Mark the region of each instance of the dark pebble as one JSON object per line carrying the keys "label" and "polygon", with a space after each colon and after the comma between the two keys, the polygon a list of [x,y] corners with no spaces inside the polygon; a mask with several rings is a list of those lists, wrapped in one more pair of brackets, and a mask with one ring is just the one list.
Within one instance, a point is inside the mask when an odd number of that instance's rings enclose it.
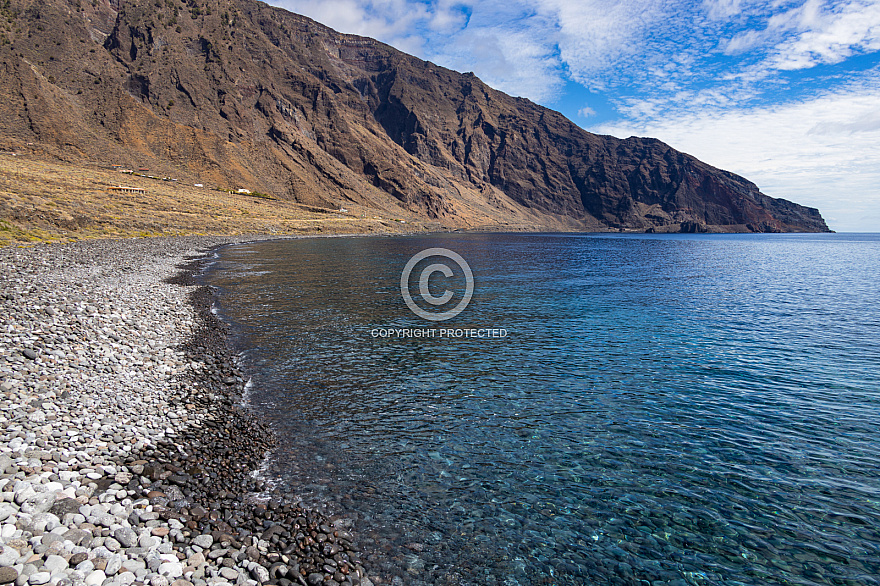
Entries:
{"label": "dark pebble", "polygon": [[276,579],[281,578],[287,575],[288,569],[286,565],[279,562],[280,563],[275,563],[269,568],[269,572],[270,578]]}
{"label": "dark pebble", "polygon": [[167,480],[175,484],[180,485],[185,485],[189,479],[189,477],[184,475],[170,475]]}
{"label": "dark pebble", "polygon": [[[164,439],[119,463],[129,466],[141,466],[142,472],[131,480],[129,488],[145,494],[161,520],[176,519],[186,527],[178,543],[183,549],[198,535],[211,535],[214,544],[203,555],[219,560],[222,566],[233,567],[247,558],[268,570],[271,585],[328,584],[341,583],[340,576],[351,582],[355,567],[340,564],[332,558],[350,547],[351,534],[344,532],[337,533],[333,523],[325,515],[282,500],[280,495],[268,502],[251,504],[247,500],[248,493],[265,490],[265,483],[251,478],[251,472],[259,468],[267,452],[276,447],[277,441],[271,429],[238,406],[243,378],[231,360],[223,326],[210,311],[213,299],[209,288],[197,288],[190,299],[203,325],[190,341],[179,347],[187,361],[204,363],[208,368],[187,374],[179,383],[185,394],[173,400],[175,409],[184,408],[203,426],[184,427],[174,439]],[[268,550],[263,554],[255,547],[257,538],[269,543]],[[106,490],[114,478],[97,480],[100,490]],[[110,531],[100,530],[100,535],[106,537]],[[337,535],[347,541],[343,548]]]}
{"label": "dark pebble", "polygon": [[74,499],[68,498],[63,498],[55,501],[54,505],[49,510],[50,513],[62,518],[67,514],[78,514],[79,508],[83,505]]}

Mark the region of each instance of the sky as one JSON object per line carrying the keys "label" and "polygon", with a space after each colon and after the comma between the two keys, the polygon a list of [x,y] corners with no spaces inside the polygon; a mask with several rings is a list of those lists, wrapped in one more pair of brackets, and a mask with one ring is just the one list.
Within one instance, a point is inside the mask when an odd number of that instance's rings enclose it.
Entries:
{"label": "sky", "polygon": [[472,72],[494,88],[559,111],[587,131],[620,137],[651,136],[713,165],[741,175],[756,183],[765,194],[818,208],[833,231],[880,232],[880,0],[805,1],[761,0],[648,1],[608,0],[270,0],[272,4],[309,16],[339,31],[376,38],[412,55],[461,72]]}

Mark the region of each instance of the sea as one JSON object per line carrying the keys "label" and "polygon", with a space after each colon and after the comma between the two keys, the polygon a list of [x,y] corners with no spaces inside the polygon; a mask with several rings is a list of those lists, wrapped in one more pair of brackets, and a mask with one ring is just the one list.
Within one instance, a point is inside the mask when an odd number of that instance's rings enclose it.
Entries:
{"label": "sea", "polygon": [[230,327],[231,343],[249,380],[242,402],[274,427],[280,442],[260,472],[276,493],[349,520],[377,585],[466,584],[520,586],[537,584],[740,585],[880,585],[880,234],[768,234],[714,235],[465,233],[435,235],[304,238],[237,244],[218,249],[201,279],[215,291],[215,311]]}

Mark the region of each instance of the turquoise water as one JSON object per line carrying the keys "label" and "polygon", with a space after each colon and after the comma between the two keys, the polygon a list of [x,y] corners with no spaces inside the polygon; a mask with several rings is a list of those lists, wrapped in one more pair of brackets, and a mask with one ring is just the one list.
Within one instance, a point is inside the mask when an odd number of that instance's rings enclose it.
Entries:
{"label": "turquoise water", "polygon": [[[280,491],[354,519],[369,566],[387,585],[397,575],[404,584],[880,584],[880,235],[519,235],[495,234],[307,239],[247,244],[223,248],[205,278],[217,289],[219,314],[230,323],[244,368],[253,378],[245,401],[274,424],[282,443],[264,472]],[[400,293],[400,274],[409,257],[431,246],[454,250],[466,260],[474,275],[473,299],[460,315],[446,322],[429,322],[409,311]],[[421,338],[373,337],[378,329],[505,329],[507,336],[494,338]],[[451,278],[436,274],[429,283],[434,296],[449,288],[460,301],[465,280],[458,270]],[[418,279],[409,288],[418,299]]]}

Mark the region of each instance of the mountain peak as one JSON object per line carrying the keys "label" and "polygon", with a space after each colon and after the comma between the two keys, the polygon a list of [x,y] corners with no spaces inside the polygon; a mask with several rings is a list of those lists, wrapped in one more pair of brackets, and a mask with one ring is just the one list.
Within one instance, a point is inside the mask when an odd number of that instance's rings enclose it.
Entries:
{"label": "mountain peak", "polygon": [[115,163],[171,171],[183,169],[209,183],[250,186],[276,197],[310,205],[341,206],[353,204],[379,210],[402,210],[417,217],[439,219],[449,225],[472,227],[514,226],[535,229],[689,231],[828,231],[818,211],[766,195],[746,179],[710,166],[655,139],[631,137],[624,140],[589,133],[556,112],[490,88],[472,73],[460,74],[403,53],[373,39],[339,33],[308,18],[252,0],[157,0],[151,1],[9,0],[4,12],[8,22],[2,44],[2,137],[12,143],[35,142],[61,159],[99,158],[113,152]]}

